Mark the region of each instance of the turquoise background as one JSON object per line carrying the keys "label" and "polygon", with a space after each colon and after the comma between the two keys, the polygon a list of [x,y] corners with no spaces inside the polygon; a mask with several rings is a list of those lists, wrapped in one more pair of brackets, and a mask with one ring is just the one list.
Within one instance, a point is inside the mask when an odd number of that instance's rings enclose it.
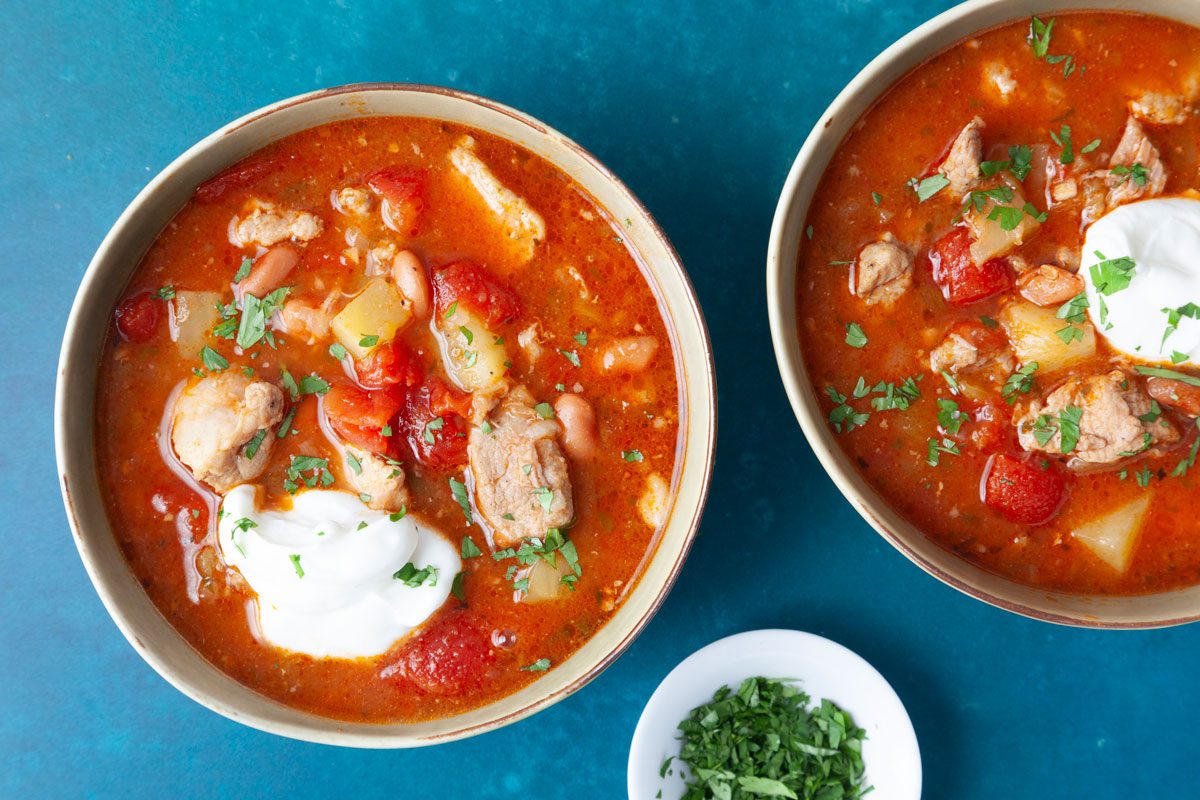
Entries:
{"label": "turquoise background", "polygon": [[[826,635],[860,652],[891,681],[909,709],[922,745],[927,798],[1073,798],[1197,796],[1198,627],[1126,634],[1071,630],[1028,621],[966,598],[923,574],[875,535],[833,488],[797,428],[777,377],[764,309],[763,267],[770,220],[787,168],[818,114],[855,72],[893,40],[950,4],[902,0],[657,4],[636,7],[610,2],[293,3],[264,0],[238,8],[222,2],[6,4],[0,24],[0,277],[3,287],[0,490],[6,524],[0,554],[0,797],[319,797],[604,798],[623,796],[628,743],[641,708],[661,678],[692,650],[727,634],[762,627],[791,627]],[[622,177],[664,225],[693,277],[716,344],[721,425],[712,497],[691,558],[661,611],[624,657],[583,691],[530,720],[469,741],[413,752],[359,752],[287,741],[238,726],[192,703],[151,672],[113,626],[86,578],[66,528],[53,463],[51,411],[59,339],[78,280],[107,229],[144,183],[189,145],[234,117],[283,97],[338,83],[391,80],[448,84],[517,106],[574,137]]]}

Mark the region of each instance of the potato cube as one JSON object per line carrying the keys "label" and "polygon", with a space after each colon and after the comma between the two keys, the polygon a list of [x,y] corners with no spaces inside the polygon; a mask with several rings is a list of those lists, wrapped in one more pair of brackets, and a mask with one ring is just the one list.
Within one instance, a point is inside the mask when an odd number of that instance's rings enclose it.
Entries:
{"label": "potato cube", "polygon": [[377,346],[389,341],[411,321],[411,302],[402,296],[392,284],[379,277],[369,282],[365,288],[332,319],[331,328],[338,341],[357,359],[365,357]]}

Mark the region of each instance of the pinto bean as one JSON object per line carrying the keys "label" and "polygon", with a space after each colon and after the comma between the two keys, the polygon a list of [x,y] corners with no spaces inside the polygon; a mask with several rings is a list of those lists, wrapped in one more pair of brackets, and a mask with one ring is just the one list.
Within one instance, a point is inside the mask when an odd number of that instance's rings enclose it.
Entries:
{"label": "pinto bean", "polygon": [[624,372],[631,373],[641,371],[648,366],[656,354],[659,344],[656,338],[649,336],[635,336],[617,339],[607,344],[600,352],[601,368],[607,372]]}
{"label": "pinto bean", "polygon": [[563,427],[562,445],[568,456],[577,460],[588,460],[594,457],[599,447],[595,413],[591,403],[578,394],[561,394],[554,403],[555,412]]}
{"label": "pinto bean", "polygon": [[430,283],[420,259],[410,250],[404,250],[395,256],[392,265],[391,272],[394,282],[401,293],[412,302],[412,311],[415,318],[420,319],[428,318],[432,303]]}
{"label": "pinto bean", "polygon": [[1045,307],[1061,305],[1084,290],[1084,282],[1081,277],[1054,265],[1045,264],[1022,275],[1017,281],[1018,291],[1023,297],[1037,305]]}
{"label": "pinto bean", "polygon": [[1189,416],[1194,417],[1200,416],[1200,387],[1196,387],[1181,381],[1154,376],[1149,378],[1147,382],[1147,393],[1163,405],[1176,409]]}
{"label": "pinto bean", "polygon": [[272,247],[254,262],[249,275],[240,282],[239,287],[243,294],[250,294],[260,298],[281,285],[300,260],[300,252],[294,247],[287,244],[279,244]]}

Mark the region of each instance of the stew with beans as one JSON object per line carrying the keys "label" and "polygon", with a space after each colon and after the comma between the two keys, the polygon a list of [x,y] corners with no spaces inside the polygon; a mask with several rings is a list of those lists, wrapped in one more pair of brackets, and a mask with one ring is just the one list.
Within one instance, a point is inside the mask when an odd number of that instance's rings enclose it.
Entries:
{"label": "stew with beans", "polygon": [[113,315],[98,387],[97,461],[112,527],[135,575],[166,618],[205,657],[239,682],[287,705],[339,719],[374,722],[428,719],[460,713],[515,691],[562,662],[607,621],[637,579],[668,514],[680,432],[677,368],[657,301],[622,233],[624,226],[556,167],[521,147],[487,133],[429,119],[378,117],[327,124],[278,141],[201,185],[148,250]]}

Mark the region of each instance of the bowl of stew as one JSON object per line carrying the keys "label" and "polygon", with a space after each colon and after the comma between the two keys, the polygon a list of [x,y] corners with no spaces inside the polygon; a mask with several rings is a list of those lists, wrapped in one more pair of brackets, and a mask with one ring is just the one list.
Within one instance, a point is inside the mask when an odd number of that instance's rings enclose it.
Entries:
{"label": "bowl of stew", "polygon": [[140,655],[183,693],[231,719],[275,734],[360,747],[409,747],[469,736],[521,719],[575,691],[612,662],[650,620],[683,565],[707,493],[715,432],[714,379],[708,334],[685,270],[650,214],[612,173],[570,139],[510,107],[460,92],[427,86],[371,84],[335,88],[282,101],[231,123],[179,156],[136,197],[101,244],[82,281],[65,333],[56,397],[56,444],[64,498],[79,554],[108,612]]}
{"label": "bowl of stew", "polygon": [[1200,291],[1193,253],[1200,221],[1197,169],[1200,164],[1200,6],[1164,2],[1045,2],[1033,14],[1000,0],[962,4],[916,29],[866,66],[824,113],[795,160],[777,207],[767,261],[769,309],[777,361],[795,413],[824,468],[866,521],[921,568],[969,595],[1020,614],[1062,624],[1116,628],[1172,625],[1200,619],[1200,525],[1195,516],[1200,370],[1196,299]]}

